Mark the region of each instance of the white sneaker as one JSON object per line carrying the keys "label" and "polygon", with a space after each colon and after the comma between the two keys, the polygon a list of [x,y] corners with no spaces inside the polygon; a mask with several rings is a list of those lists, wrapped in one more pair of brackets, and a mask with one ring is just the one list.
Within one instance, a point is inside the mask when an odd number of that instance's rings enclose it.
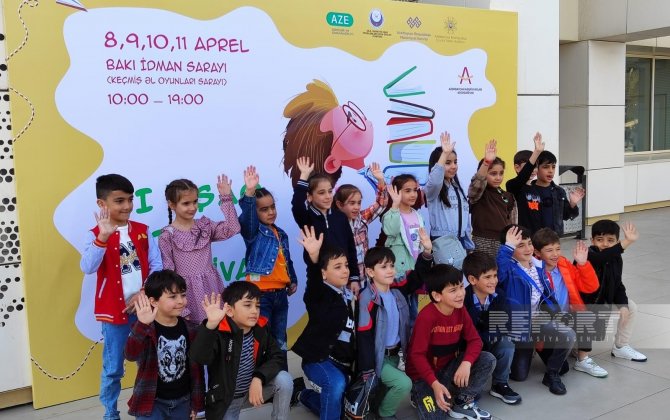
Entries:
{"label": "white sneaker", "polygon": [[648,359],[645,355],[639,352],[634,349],[629,345],[625,345],[619,348],[614,345],[611,351],[611,356],[638,362],[644,362]]}
{"label": "white sneaker", "polygon": [[405,370],[406,365],[404,359],[404,355],[402,349],[398,352],[399,362],[397,368],[398,369],[404,372]]}
{"label": "white sneaker", "polygon": [[584,372],[592,376],[601,378],[607,376],[608,372],[593,361],[593,358],[587,357],[581,361],[577,360],[574,365],[574,369],[578,371]]}

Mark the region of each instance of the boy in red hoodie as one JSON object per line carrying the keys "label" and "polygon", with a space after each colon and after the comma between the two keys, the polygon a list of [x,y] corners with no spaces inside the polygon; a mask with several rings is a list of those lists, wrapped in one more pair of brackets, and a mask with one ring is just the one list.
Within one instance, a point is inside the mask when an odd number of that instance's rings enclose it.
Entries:
{"label": "boy in red hoodie", "polygon": [[[597,290],[599,286],[598,278],[592,266],[588,261],[588,247],[581,241],[577,242],[573,251],[574,265],[561,255],[561,247],[559,235],[549,228],[542,228],[533,235],[532,240],[536,256],[541,262],[553,292],[562,312],[577,312],[586,310],[586,306],[582,300],[581,293],[591,293]],[[609,373],[588,356],[592,348],[590,339],[577,328],[577,340],[579,347],[577,358],[574,366],[575,370],[587,373],[595,377],[606,377]]]}
{"label": "boy in red hoodie", "polygon": [[445,418],[445,413],[454,418],[481,419],[491,419],[491,414],[479,408],[474,399],[483,389],[495,366],[496,360],[492,354],[482,351],[482,341],[464,305],[465,290],[462,280],[462,273],[451,265],[438,264],[425,274],[425,284],[432,303],[428,304],[418,315],[409,345],[406,372],[413,382],[411,397],[416,406],[420,419]]}

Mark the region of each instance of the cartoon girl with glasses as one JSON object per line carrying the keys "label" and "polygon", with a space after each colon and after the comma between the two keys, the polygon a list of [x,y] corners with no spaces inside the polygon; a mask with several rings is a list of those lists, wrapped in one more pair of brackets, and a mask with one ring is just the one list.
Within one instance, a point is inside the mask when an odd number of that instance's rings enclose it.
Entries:
{"label": "cartoon girl with glasses", "polygon": [[332,89],[323,81],[315,80],[306,86],[307,90],[291,100],[284,110],[284,117],[289,118],[283,142],[284,156],[284,171],[291,176],[292,184],[296,184],[300,176],[296,163],[299,157],[309,157],[315,165],[314,173],[328,173],[335,184],[340,177],[343,165],[358,171],[365,171],[364,159],[371,151],[374,137],[372,123],[358,106],[352,102],[340,105]]}

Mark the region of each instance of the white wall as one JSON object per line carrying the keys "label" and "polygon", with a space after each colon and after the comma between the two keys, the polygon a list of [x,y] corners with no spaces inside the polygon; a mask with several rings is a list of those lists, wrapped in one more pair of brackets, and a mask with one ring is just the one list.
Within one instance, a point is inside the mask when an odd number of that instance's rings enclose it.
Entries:
{"label": "white wall", "polygon": [[[8,92],[8,71],[0,71],[0,240],[2,252],[0,257],[0,393],[32,385],[27,329],[27,321],[24,297],[25,296],[19,255],[18,228],[13,153],[10,126],[9,101],[4,99]],[[0,44],[0,64],[6,64],[5,58],[6,54],[4,37]],[[4,17],[0,6],[0,34],[4,34]]]}

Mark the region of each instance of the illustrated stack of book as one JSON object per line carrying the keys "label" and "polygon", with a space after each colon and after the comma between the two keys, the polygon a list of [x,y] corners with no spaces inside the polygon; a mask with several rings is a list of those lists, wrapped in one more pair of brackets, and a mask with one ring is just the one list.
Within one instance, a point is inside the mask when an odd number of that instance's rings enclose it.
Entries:
{"label": "illustrated stack of book", "polygon": [[428,175],[428,159],[435,146],[436,140],[425,138],[432,135],[434,129],[432,121],[435,115],[434,109],[409,101],[408,97],[418,96],[426,93],[421,86],[407,86],[408,76],[418,68],[413,66],[384,86],[383,93],[389,99],[390,107],[387,111],[390,116],[387,125],[389,134],[387,142],[389,146],[389,159],[392,164],[384,168],[385,177],[389,180],[393,177],[402,174],[413,174],[422,186],[426,183]]}

